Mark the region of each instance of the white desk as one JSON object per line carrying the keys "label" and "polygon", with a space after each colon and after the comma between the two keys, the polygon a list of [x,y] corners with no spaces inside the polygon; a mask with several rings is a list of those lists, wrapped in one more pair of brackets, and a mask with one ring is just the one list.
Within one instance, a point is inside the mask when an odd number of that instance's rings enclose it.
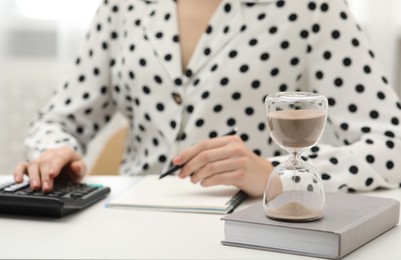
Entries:
{"label": "white desk", "polygon": [[[222,215],[141,211],[137,210],[105,208],[106,199],[81,212],[58,219],[52,219],[36,217],[0,215],[0,259],[7,259],[289,259],[317,259],[293,255],[225,246],[220,243],[224,236],[224,223],[220,219]],[[346,257],[343,259],[401,259],[401,230],[399,225]],[[90,177],[84,180],[89,183],[101,183],[111,187],[112,191],[108,198],[117,194],[131,183],[134,179],[127,177],[109,176],[105,177]],[[401,200],[401,190],[392,190],[368,193],[370,195],[395,198]],[[248,200],[239,207],[245,207],[254,201]],[[2,176],[0,181],[5,180]]]}

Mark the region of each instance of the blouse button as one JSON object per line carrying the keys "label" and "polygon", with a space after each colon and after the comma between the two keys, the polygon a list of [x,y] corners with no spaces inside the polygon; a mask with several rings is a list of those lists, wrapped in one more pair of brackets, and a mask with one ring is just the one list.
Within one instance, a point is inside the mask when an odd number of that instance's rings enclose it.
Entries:
{"label": "blouse button", "polygon": [[181,95],[178,95],[180,94],[174,92],[173,94],[172,92],[172,96],[174,100],[176,103],[176,104],[181,105],[182,103],[182,99]]}

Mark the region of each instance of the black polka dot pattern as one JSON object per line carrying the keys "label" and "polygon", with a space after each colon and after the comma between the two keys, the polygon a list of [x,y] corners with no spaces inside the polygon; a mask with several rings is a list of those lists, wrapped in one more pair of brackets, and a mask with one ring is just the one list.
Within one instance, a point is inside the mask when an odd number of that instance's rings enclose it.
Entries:
{"label": "black polka dot pattern", "polygon": [[234,127],[239,127],[239,135],[247,147],[256,154],[271,160],[274,165],[285,158],[286,153],[269,138],[265,122],[264,96],[279,91],[315,91],[327,96],[329,101],[329,127],[337,144],[327,144],[324,137],[319,144],[305,151],[302,156],[318,169],[326,189],[347,191],[372,190],[378,187],[396,188],[401,184],[401,164],[399,160],[401,153],[401,105],[386,76],[381,70],[363,33],[357,25],[343,0],[314,0],[278,1],[267,4],[262,1],[249,1],[245,4],[232,0],[224,0],[207,26],[186,69],[181,68],[180,33],[177,27],[177,1],[137,1],[110,0],[102,2],[80,51],[72,63],[72,72],[60,86],[32,124],[26,139],[29,158],[34,158],[42,151],[54,146],[69,145],[82,154],[90,142],[118,111],[127,119],[130,130],[121,169],[122,174],[158,173],[168,166],[175,155],[198,141],[219,136]]}

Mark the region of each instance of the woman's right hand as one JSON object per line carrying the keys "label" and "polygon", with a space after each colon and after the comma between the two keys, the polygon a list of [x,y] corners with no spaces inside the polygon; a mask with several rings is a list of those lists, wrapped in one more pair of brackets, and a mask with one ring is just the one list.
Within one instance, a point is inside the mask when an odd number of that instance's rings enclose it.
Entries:
{"label": "woman's right hand", "polygon": [[70,179],[73,181],[80,181],[86,173],[86,166],[81,156],[70,147],[62,147],[58,148],[50,149],[44,152],[37,158],[31,161],[18,163],[14,171],[14,179],[16,183],[22,183],[24,175],[28,175],[31,189],[36,190],[41,189],[45,192],[49,192],[52,190],[55,178],[59,176],[63,178],[65,177]]}

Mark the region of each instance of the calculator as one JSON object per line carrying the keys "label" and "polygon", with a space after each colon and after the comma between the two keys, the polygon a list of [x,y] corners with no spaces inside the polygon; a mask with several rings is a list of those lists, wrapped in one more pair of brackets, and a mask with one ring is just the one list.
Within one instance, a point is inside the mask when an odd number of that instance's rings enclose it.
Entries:
{"label": "calculator", "polygon": [[96,184],[76,183],[68,181],[55,181],[53,189],[51,192],[44,192],[41,190],[31,190],[28,180],[25,180],[21,183],[16,183],[12,181],[0,183],[0,214],[6,214],[29,215],[51,217],[55,217],[59,218],[71,213],[82,210],[106,197],[110,192],[110,188]]}

